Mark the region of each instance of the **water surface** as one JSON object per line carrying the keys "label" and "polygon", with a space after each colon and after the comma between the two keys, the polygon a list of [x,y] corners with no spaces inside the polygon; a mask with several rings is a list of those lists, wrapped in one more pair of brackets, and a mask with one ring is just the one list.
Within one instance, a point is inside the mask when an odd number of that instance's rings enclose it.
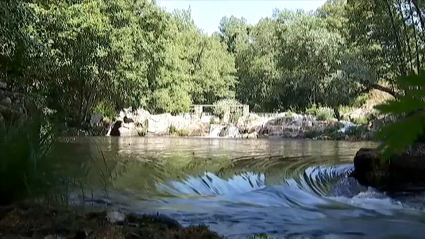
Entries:
{"label": "water surface", "polygon": [[373,143],[359,142],[296,140],[278,140],[260,139],[256,140],[203,138],[127,138],[100,137],[98,138],[82,138],[70,143],[61,144],[58,149],[61,156],[79,166],[91,183],[106,188],[103,192],[96,186],[92,193],[85,193],[86,201],[104,202],[121,210],[142,213],[158,212],[171,216],[184,225],[203,223],[209,225],[212,229],[229,238],[246,238],[255,234],[265,234],[272,235],[276,238],[421,238],[425,230],[425,215],[422,210],[423,196],[407,197],[391,197],[373,190],[361,187],[354,182],[345,178],[346,174],[353,168],[352,158],[360,147],[374,147]]}

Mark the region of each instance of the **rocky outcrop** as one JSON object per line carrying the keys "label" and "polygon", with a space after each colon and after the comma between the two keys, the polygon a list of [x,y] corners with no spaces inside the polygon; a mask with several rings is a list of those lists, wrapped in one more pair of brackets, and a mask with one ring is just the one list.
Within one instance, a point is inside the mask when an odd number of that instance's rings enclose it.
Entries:
{"label": "rocky outcrop", "polygon": [[307,133],[312,131],[320,133],[328,129],[332,129],[337,132],[339,129],[344,128],[344,124],[336,121],[318,121],[314,116],[306,115],[282,113],[273,118],[266,118],[260,117],[254,114],[250,114],[248,117],[242,118],[238,121],[238,125],[239,131],[245,134],[251,134],[255,132],[259,137],[270,137],[293,138],[304,138],[308,137]]}
{"label": "rocky outcrop", "polygon": [[108,135],[113,136],[135,136],[154,135],[156,136],[169,135],[171,129],[178,132],[186,131],[188,136],[207,136],[209,130],[208,123],[202,122],[200,118],[194,115],[187,114],[180,116],[173,116],[167,113],[156,115],[151,115],[147,110],[139,109],[134,111],[130,108],[123,110],[118,118],[112,126]]}
{"label": "rocky outcrop", "polygon": [[363,185],[370,186],[385,191],[420,191],[425,190],[425,144],[417,144],[406,150],[400,155],[394,156],[385,161],[381,159],[379,152],[375,149],[363,148],[358,151],[354,158],[354,169],[352,176],[358,180]]}
{"label": "rocky outcrop", "polygon": [[[285,113],[279,114],[274,117],[261,117],[255,114],[250,114],[245,117],[241,117],[235,125],[231,124],[214,124],[218,121],[213,116],[205,116],[201,118],[194,115],[188,114],[174,116],[168,113],[155,115],[151,115],[147,110],[139,109],[134,111],[130,108],[122,110],[120,115],[110,129],[107,135],[114,136],[139,136],[150,135],[159,136],[168,135],[191,136],[201,136],[235,138],[256,138],[260,137],[297,138],[330,139],[350,139],[353,137],[357,139],[368,139],[367,131],[357,125],[350,122],[342,121],[321,121],[310,115],[303,115],[291,113]],[[93,121],[99,121],[100,117],[92,117]]]}

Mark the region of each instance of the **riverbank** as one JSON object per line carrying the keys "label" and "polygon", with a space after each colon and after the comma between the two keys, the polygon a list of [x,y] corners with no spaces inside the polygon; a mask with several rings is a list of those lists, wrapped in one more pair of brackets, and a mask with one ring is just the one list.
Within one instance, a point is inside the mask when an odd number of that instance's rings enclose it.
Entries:
{"label": "riverbank", "polygon": [[125,215],[118,212],[108,212],[103,210],[86,212],[82,209],[78,208],[54,208],[37,205],[22,204],[12,206],[0,207],[0,237],[5,239],[20,238],[42,238],[46,239],[61,238],[149,238],[155,239],[180,238],[192,239],[199,238],[223,238],[216,233],[209,230],[207,226],[202,225],[186,227],[181,226],[177,221],[162,215],[139,215],[133,214]]}
{"label": "riverbank", "polygon": [[[332,119],[324,120],[312,115],[287,112],[266,116],[262,116],[252,113],[246,116],[240,117],[237,121],[229,122],[212,115],[196,115],[192,114],[172,115],[167,113],[155,115],[148,112],[142,109],[133,110],[130,108],[123,110],[114,122],[106,122],[100,114],[93,115],[90,121],[91,128],[97,129],[98,135],[128,137],[151,136],[167,136],[172,135],[176,136],[242,138],[252,139],[259,138],[280,138],[301,139],[299,138],[326,140],[348,140],[352,141],[365,140],[372,140],[374,136],[375,130],[372,124],[355,124],[354,122]],[[88,132],[81,134],[77,131],[69,132],[68,136],[83,135],[93,135]]]}

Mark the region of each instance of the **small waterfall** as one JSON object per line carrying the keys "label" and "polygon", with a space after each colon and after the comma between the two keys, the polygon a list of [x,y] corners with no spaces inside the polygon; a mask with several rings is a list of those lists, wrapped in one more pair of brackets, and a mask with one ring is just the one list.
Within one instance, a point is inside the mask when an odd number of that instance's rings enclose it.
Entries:
{"label": "small waterfall", "polygon": [[338,132],[346,133],[351,127],[357,127],[358,125],[348,121],[341,121],[339,122],[343,124],[343,128],[339,129]]}
{"label": "small waterfall", "polygon": [[209,137],[219,137],[219,135],[222,130],[225,126],[216,124],[211,124],[210,126]]}
{"label": "small waterfall", "polygon": [[110,136],[111,131],[113,126],[113,123],[110,124],[107,134],[106,135],[106,136]]}

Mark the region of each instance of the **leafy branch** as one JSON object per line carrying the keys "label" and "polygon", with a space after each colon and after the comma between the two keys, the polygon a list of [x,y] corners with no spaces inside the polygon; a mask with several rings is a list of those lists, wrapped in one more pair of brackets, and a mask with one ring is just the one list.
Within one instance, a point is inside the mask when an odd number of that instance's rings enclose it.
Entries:
{"label": "leafy branch", "polygon": [[400,119],[395,122],[381,128],[377,135],[377,139],[382,141],[382,144],[377,148],[381,151],[383,159],[388,159],[395,154],[401,154],[405,148],[413,145],[420,135],[424,132],[425,114],[425,88],[425,71],[422,71],[417,74],[413,74],[406,76],[401,76],[397,78],[396,82],[399,87],[405,94],[393,100],[386,101],[385,103],[375,106],[375,109],[379,110],[381,113],[394,116]]}

